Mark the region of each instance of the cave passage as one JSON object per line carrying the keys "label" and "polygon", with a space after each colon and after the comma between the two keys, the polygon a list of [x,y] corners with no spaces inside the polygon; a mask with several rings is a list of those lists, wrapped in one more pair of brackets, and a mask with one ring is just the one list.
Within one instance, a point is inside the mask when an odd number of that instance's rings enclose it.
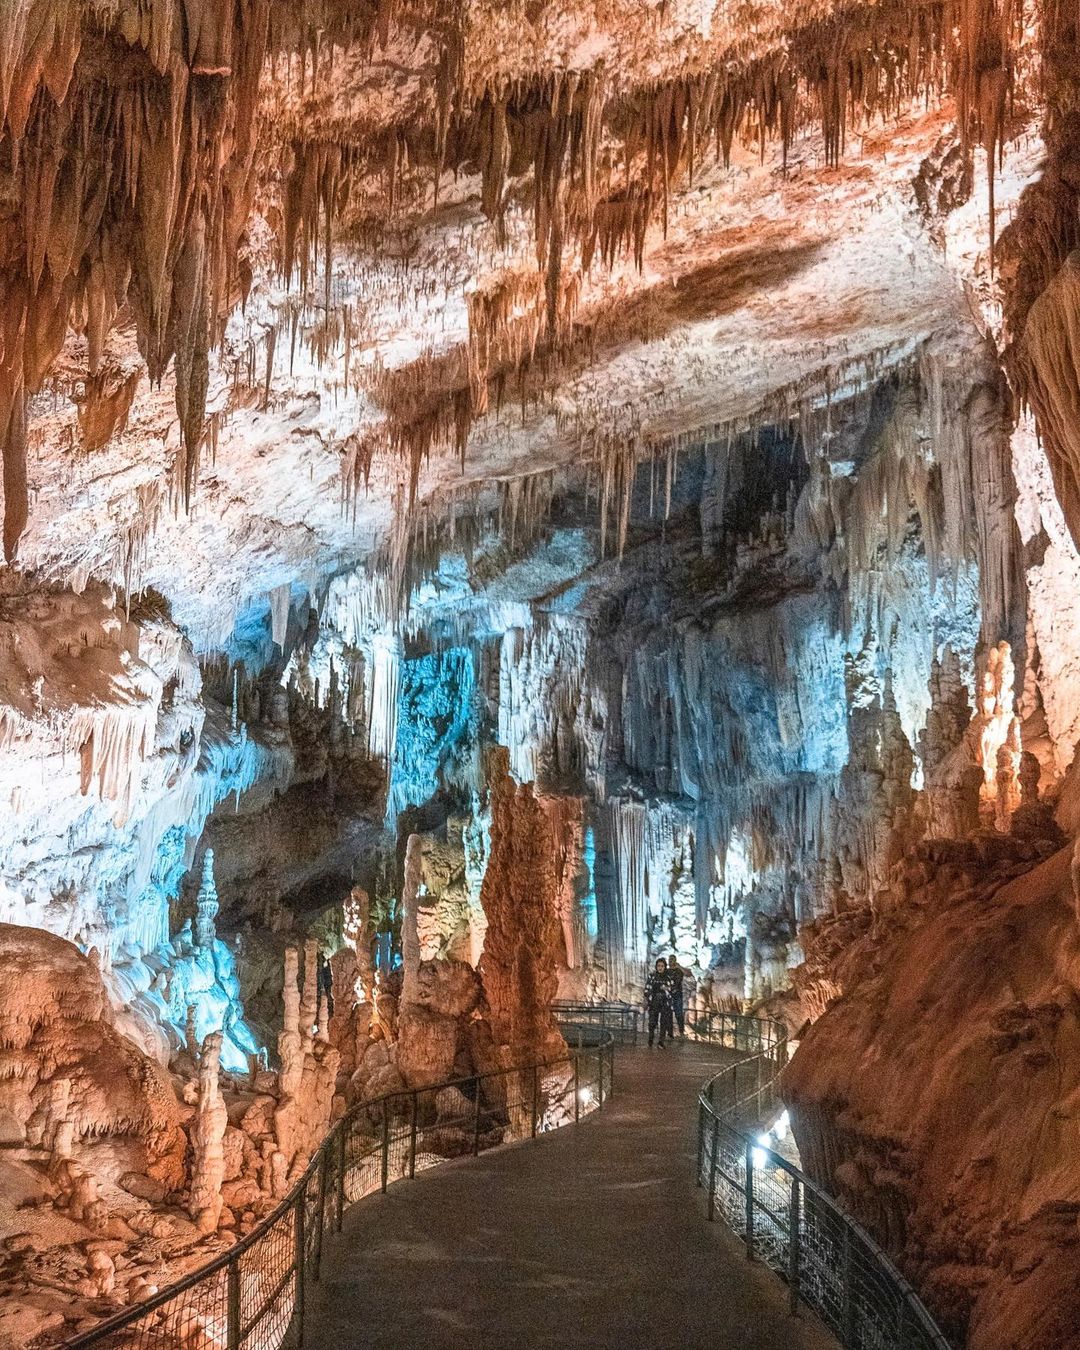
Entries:
{"label": "cave passage", "polygon": [[720,1223],[709,1225],[694,1174],[697,1093],[704,1079],[738,1054],[686,1043],[663,1053],[642,1048],[617,1051],[614,1097],[604,1111],[537,1140],[429,1170],[353,1207],[324,1252],[320,1282],[309,1300],[304,1343],[314,1347],[425,1347],[429,1350],[561,1347],[745,1350],[827,1350],[837,1343],[811,1318],[790,1319],[783,1288],[747,1256]]}

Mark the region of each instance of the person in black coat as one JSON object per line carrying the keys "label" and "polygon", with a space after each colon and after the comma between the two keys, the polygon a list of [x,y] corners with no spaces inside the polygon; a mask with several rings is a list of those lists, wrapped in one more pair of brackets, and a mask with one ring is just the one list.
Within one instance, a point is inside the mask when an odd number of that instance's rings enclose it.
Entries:
{"label": "person in black coat", "polygon": [[685,1038],[684,987],[685,973],[674,954],[667,963],[666,977],[668,981],[669,987],[671,1006],[674,1021],[677,1025],[680,1037]]}
{"label": "person in black coat", "polygon": [[657,1029],[659,1026],[659,1048],[665,1048],[665,1039],[673,1039],[672,1012],[670,989],[667,971],[667,963],[664,958],[658,958],[655,964],[654,971],[647,977],[644,996],[648,1019],[648,1045],[653,1045]]}

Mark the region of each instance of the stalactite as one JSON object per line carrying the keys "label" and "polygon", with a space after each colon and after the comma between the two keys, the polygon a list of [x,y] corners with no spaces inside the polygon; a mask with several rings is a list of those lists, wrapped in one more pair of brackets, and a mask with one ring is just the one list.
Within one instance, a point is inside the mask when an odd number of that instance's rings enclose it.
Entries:
{"label": "stalactite", "polygon": [[[648,926],[646,908],[646,869],[645,834],[647,814],[644,804],[612,798],[607,805],[610,821],[610,836],[615,865],[618,910],[606,924],[601,917],[601,931],[610,961],[616,962],[616,969],[609,971],[609,977],[620,989],[628,977],[637,978],[647,953]],[[628,962],[634,969],[628,973],[623,962]]]}
{"label": "stalactite", "polygon": [[1066,521],[1075,541],[1080,541],[1080,248],[1069,254],[1060,270],[1029,310],[1023,336],[1024,368],[1024,389],[1035,413],[1038,427],[1051,466],[1054,482]]}
{"label": "stalactite", "polygon": [[952,79],[957,105],[958,122],[965,147],[969,149],[977,137],[986,153],[990,255],[990,266],[994,266],[996,231],[994,191],[997,161],[1006,126],[1008,106],[1012,96],[1016,58],[1023,33],[1023,0],[954,0],[956,32]]}
{"label": "stalactite", "polygon": [[[11,558],[26,520],[24,394],[38,391],[63,342],[69,322],[78,314],[87,331],[91,379],[97,378],[103,336],[125,297],[135,317],[139,344],[152,380],[160,380],[170,356],[175,355],[183,450],[178,468],[182,497],[189,501],[202,440],[209,348],[232,301],[230,279],[253,196],[256,125],[254,108],[266,44],[269,0],[195,16],[185,38],[176,0],[93,10],[39,0],[33,5],[5,6],[0,18],[0,120],[9,173],[26,208],[5,227],[4,309],[0,318],[0,422],[5,468],[5,549]],[[102,43],[122,68],[125,48],[142,48],[150,64],[131,79],[96,79]],[[84,35],[91,35],[90,55],[83,57]]]}
{"label": "stalactite", "polygon": [[285,650],[291,605],[292,583],[284,583],[272,590],[269,595],[271,620],[271,639],[281,651]]}

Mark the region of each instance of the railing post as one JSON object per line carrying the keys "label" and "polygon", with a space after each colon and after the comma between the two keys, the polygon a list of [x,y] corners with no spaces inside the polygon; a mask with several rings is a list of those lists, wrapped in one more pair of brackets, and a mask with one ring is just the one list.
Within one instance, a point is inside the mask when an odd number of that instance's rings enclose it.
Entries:
{"label": "railing post", "polygon": [[227,1265],[227,1350],[240,1350],[241,1336],[240,1337],[241,1326],[239,1264],[235,1256]]}
{"label": "railing post", "polygon": [[389,1098],[384,1098],[382,1113],[381,1167],[381,1190],[384,1194],[388,1187],[389,1143]]}
{"label": "railing post", "polygon": [[574,1070],[573,1077],[574,1113],[575,1124],[580,1123],[580,1077],[579,1056],[575,1055],[573,1059]]}
{"label": "railing post", "polygon": [[306,1186],[302,1186],[297,1196],[294,1213],[295,1283],[294,1316],[296,1320],[298,1333],[297,1346],[302,1348],[304,1337],[305,1294],[305,1217],[304,1206]]}
{"label": "railing post", "polygon": [[338,1142],[338,1160],[335,1200],[335,1232],[340,1233],[342,1229],[345,1192],[345,1182],[347,1139],[349,1127],[348,1118],[342,1121]]}
{"label": "railing post", "polygon": [[718,1163],[719,1141],[719,1119],[713,1116],[713,1133],[710,1151],[709,1176],[709,1187],[707,1211],[708,1220],[712,1222],[715,1218],[716,1182]]}
{"label": "railing post", "polygon": [[753,1184],[754,1180],[753,1143],[748,1138],[745,1145],[745,1205],[746,1249],[748,1259],[754,1260],[754,1199]]}
{"label": "railing post", "polygon": [[327,1183],[327,1161],[328,1149],[324,1145],[320,1150],[318,1169],[318,1215],[315,1236],[314,1277],[317,1281],[320,1276],[324,1226],[325,1222],[325,1210]]}
{"label": "railing post", "polygon": [[478,1075],[474,1080],[475,1097],[473,1131],[473,1149],[474,1157],[479,1155],[480,1147],[481,1098],[480,1089],[480,1080]]}
{"label": "railing post", "polygon": [[410,1137],[409,1166],[409,1178],[414,1180],[415,1176],[418,1133],[418,1092],[414,1089],[411,1096]]}
{"label": "railing post", "polygon": [[533,1064],[532,1069],[531,1125],[531,1138],[535,1139],[538,1131],[539,1095],[538,1072],[537,1065]]}
{"label": "railing post", "polygon": [[801,1238],[800,1217],[800,1198],[801,1181],[796,1177],[792,1177],[788,1219],[789,1229],[788,1272],[790,1314],[794,1316],[798,1315],[800,1273]]}
{"label": "railing post", "polygon": [[701,1188],[703,1184],[704,1156],[706,1110],[704,1102],[699,1101],[697,1158],[696,1169],[696,1187]]}

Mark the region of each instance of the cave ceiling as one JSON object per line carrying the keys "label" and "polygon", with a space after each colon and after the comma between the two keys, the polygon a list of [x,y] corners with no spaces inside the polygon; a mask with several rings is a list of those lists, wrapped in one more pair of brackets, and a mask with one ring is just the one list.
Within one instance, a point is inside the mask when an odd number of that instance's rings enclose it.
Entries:
{"label": "cave ceiling", "polygon": [[1043,149],[1033,132],[1039,88],[1022,38],[1037,17],[1012,4],[905,4],[549,3],[205,4],[190,0],[21,0],[0,12],[0,321],[5,549],[21,568],[78,587],[93,576],[126,589],[161,589],[200,650],[220,646],[243,611],[283,584],[319,580],[378,552],[392,554],[427,521],[523,493],[526,479],[593,468],[613,550],[621,546],[617,498],[636,459],[732,430],[800,416],[937,341],[964,349],[1002,321],[989,220],[1008,221]]}

